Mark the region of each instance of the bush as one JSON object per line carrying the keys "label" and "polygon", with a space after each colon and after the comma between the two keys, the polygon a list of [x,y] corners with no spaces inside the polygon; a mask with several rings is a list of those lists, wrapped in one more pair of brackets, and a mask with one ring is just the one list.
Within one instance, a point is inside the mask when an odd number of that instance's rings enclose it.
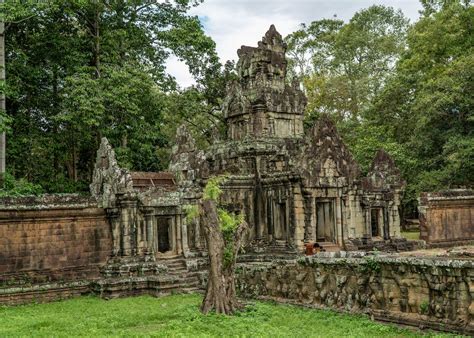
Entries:
{"label": "bush", "polygon": [[40,185],[29,182],[25,178],[16,179],[10,173],[6,173],[4,177],[4,187],[0,191],[0,197],[13,196],[17,196],[38,195],[43,193],[43,189]]}

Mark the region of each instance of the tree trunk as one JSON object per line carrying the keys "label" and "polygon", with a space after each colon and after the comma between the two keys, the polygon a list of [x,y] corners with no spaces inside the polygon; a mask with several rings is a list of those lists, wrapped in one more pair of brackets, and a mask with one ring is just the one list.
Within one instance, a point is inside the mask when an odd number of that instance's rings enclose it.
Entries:
{"label": "tree trunk", "polygon": [[[243,235],[248,228],[248,224],[244,221],[240,224],[234,234],[232,243],[226,243],[220,227],[216,204],[213,200],[203,200],[199,202],[200,216],[200,221],[203,227],[208,249],[208,253],[210,262],[208,284],[204,299],[201,306],[201,312],[206,313],[214,309],[216,313],[227,314],[232,314],[241,306],[236,298],[234,274],[237,256],[241,243]],[[224,251],[227,245],[231,246],[232,258],[226,261],[224,259]]]}
{"label": "tree trunk", "polygon": [[[0,188],[3,188],[4,184],[4,178],[6,170],[6,134],[3,130],[0,134]],[[5,54],[4,33],[5,27],[4,23],[4,19],[1,19],[0,24],[0,82],[5,83]],[[6,108],[5,101],[5,94],[3,88],[0,93],[0,109],[2,113],[5,113]],[[0,0],[0,3],[3,5],[4,0]]]}

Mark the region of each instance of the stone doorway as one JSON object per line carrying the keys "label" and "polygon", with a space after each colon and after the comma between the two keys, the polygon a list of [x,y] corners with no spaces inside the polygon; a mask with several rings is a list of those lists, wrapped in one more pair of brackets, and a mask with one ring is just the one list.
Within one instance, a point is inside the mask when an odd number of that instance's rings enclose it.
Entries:
{"label": "stone doorway", "polygon": [[317,219],[317,223],[316,227],[317,239],[318,242],[334,242],[335,240],[334,231],[335,233],[335,222],[334,205],[334,201],[317,201],[316,204]]}
{"label": "stone doorway", "polygon": [[165,218],[161,217],[159,219],[158,217],[157,228],[157,234],[158,240],[157,251],[161,253],[164,253],[171,250],[170,241],[170,222],[169,218]]}
{"label": "stone doorway", "polygon": [[381,213],[382,210],[379,208],[372,208],[371,211],[371,218],[370,216],[371,224],[371,236],[373,237],[377,237],[381,235],[380,233]]}

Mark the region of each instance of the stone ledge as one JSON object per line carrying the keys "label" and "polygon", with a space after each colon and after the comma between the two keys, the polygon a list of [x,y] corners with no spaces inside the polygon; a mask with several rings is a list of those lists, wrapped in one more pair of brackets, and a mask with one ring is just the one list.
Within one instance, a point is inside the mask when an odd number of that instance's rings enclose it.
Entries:
{"label": "stone ledge", "polygon": [[92,207],[98,208],[97,200],[91,196],[76,194],[46,194],[38,196],[6,197],[0,198],[0,211],[6,210],[10,210],[14,211],[19,210],[36,210],[59,209],[82,209]]}

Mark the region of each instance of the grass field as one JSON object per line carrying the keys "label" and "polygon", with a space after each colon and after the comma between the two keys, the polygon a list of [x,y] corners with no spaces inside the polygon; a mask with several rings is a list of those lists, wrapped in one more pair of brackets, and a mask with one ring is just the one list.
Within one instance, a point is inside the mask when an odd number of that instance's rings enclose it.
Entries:
{"label": "grass field", "polygon": [[418,231],[402,231],[401,233],[402,237],[405,237],[406,239],[413,240],[419,240],[420,238],[420,232]]}
{"label": "grass field", "polygon": [[201,314],[198,309],[201,299],[200,295],[175,295],[161,298],[155,298],[146,296],[105,301],[94,297],[86,297],[46,304],[36,304],[14,307],[0,307],[0,337],[23,336],[89,336],[135,336],[140,335],[170,337],[222,336],[297,337],[312,337],[316,336],[335,337],[347,336],[358,337],[411,337],[420,336],[420,333],[392,326],[376,323],[362,316],[340,314],[330,311],[325,311],[261,302],[249,305],[246,310],[231,317],[212,314],[206,316]]}

